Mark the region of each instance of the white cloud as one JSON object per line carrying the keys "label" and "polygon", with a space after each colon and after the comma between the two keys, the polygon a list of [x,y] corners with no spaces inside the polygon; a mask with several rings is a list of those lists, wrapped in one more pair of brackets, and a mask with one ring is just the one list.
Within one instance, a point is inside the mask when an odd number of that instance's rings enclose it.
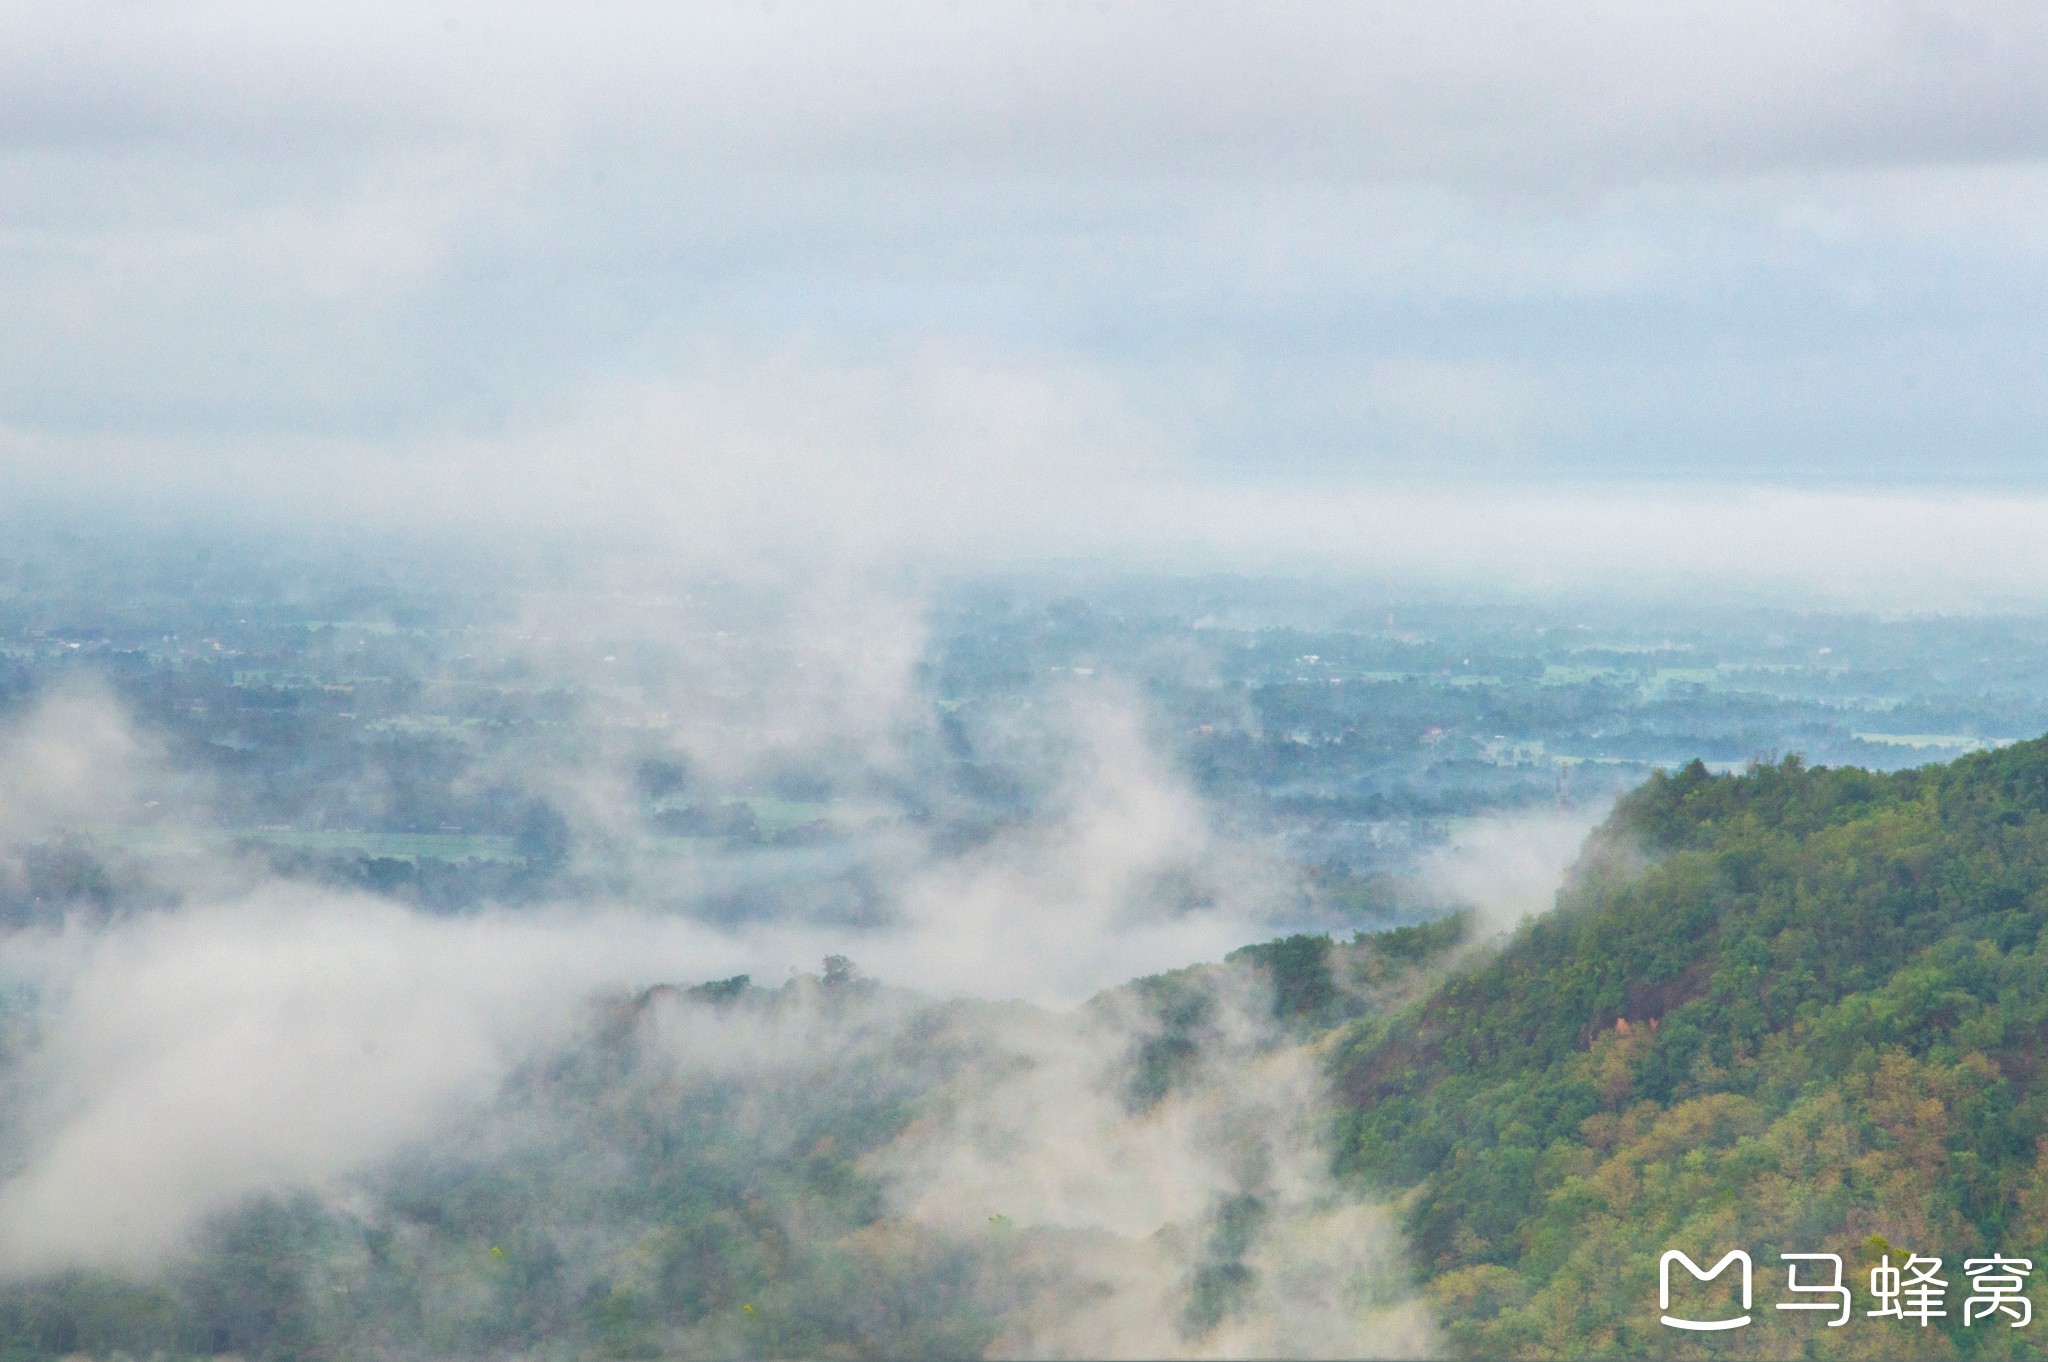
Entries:
{"label": "white cloud", "polygon": [[340,4],[311,14],[245,4],[6,7],[0,22],[0,426],[0,495],[13,502],[244,508],[249,515],[499,526],[539,516],[764,544],[830,540],[858,553],[937,545],[1059,555],[1096,545],[1064,524],[1200,500],[1210,473],[1316,469],[1364,486],[1414,476],[1875,482],[2037,479],[2041,164],[2048,147],[2048,22],[2024,5],[1565,5],[1534,12],[1488,0],[1435,5],[650,6]]}
{"label": "white cloud", "polygon": [[1416,869],[1417,880],[1446,901],[1470,905],[1484,931],[1506,931],[1551,909],[1568,868],[1577,860],[1588,835],[1610,812],[1605,805],[1482,816],[1460,823],[1446,842],[1426,855]]}
{"label": "white cloud", "polygon": [[[870,870],[890,909],[871,927],[779,918],[724,928],[675,912],[676,869],[650,866],[644,893],[672,904],[658,912],[636,896],[450,919],[308,885],[189,870],[175,906],[14,932],[0,940],[0,982],[38,1000],[37,1041],[7,1080],[7,1176],[0,1184],[0,1270],[156,1262],[207,1215],[265,1190],[333,1190],[364,1169],[442,1131],[448,1119],[489,1099],[512,1066],[564,1035],[594,991],[749,974],[767,983],[842,951],[892,985],[1066,1004],[1137,975],[1211,958],[1269,934],[1275,866],[1212,832],[1203,805],[1144,743],[1128,713],[1099,701],[1077,703],[1064,723],[1068,775],[1043,818],[963,855],[910,843],[878,858]],[[94,825],[124,812],[142,746],[105,702],[56,702],[0,735],[0,769],[23,798],[0,807],[0,841],[45,834],[56,817]],[[1202,903],[1155,891],[1165,880],[1206,890]],[[883,730],[830,736],[884,748],[896,736]],[[758,744],[775,739],[772,701],[759,716]],[[810,749],[825,741],[798,723],[786,738]],[[907,669],[915,658],[888,653],[875,665]],[[867,694],[887,689],[886,677],[868,677]]]}
{"label": "white cloud", "polygon": [[1385,362],[1374,369],[1364,389],[1367,409],[1385,425],[1393,437],[1404,444],[1451,455],[1512,454],[1526,443],[1548,397],[1542,386],[1526,376],[1496,366],[1410,361]]}
{"label": "white cloud", "polygon": [[0,20],[10,55],[4,123],[15,141],[117,137],[301,143],[309,132],[404,139],[511,127],[527,138],[643,139],[669,153],[790,165],[1139,172],[1168,168],[1537,176],[1600,166],[1631,177],[1647,166],[1751,170],[1773,165],[1997,157],[2040,148],[2042,99],[2035,75],[2048,48],[2048,25],[2029,6],[1673,4],[1650,9],[1595,1],[1530,11],[1488,0],[1432,5],[1141,3],[958,8],[935,3],[677,7],[641,3],[395,6],[360,2],[305,12],[235,3],[122,6],[118,25],[96,7],[16,3]]}

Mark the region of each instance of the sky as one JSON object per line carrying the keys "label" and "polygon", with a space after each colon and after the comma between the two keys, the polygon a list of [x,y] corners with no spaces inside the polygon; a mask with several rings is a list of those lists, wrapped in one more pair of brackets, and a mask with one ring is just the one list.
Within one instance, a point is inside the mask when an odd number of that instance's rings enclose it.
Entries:
{"label": "sky", "polygon": [[[1836,518],[1904,494],[1965,535],[1989,497],[2033,539],[2044,526],[2039,432],[2048,409],[2048,12],[2024,4],[1354,3],[699,4],[142,3],[0,4],[0,496],[13,504],[117,505],[418,524],[579,523],[731,545],[836,538],[857,547],[1082,551],[1157,519],[1156,552],[1224,541],[1251,516],[1260,549],[1413,528],[1422,505],[1598,504],[1605,523],[1650,500],[1683,522],[1702,496],[1773,508],[1741,533],[1761,542],[1821,496]],[[1362,522],[1328,525],[1331,504],[1357,506]]]}

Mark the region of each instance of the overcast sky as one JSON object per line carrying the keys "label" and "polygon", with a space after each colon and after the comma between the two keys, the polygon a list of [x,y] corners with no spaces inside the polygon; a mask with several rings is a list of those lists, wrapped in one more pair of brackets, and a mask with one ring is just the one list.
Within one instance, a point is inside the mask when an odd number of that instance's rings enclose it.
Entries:
{"label": "overcast sky", "polygon": [[2030,499],[2042,491],[2048,361],[2048,10],[2025,4],[1472,3],[560,4],[337,3],[0,3],[0,492],[20,505],[62,494],[384,515],[395,501],[443,515],[644,513],[648,504],[786,519],[809,500],[843,523],[881,524],[906,496],[959,535],[992,508],[1108,487],[1271,498],[1400,486],[1920,488]]}

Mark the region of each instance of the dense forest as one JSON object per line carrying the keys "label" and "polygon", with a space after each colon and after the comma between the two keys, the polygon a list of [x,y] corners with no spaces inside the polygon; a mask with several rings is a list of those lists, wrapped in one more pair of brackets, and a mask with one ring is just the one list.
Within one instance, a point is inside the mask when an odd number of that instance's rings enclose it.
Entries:
{"label": "dense forest", "polygon": [[[1557,907],[1497,948],[1469,941],[1464,919],[1335,941],[1298,936],[1110,992],[1083,1014],[1123,1017],[1095,1075],[1135,1121],[1213,1071],[1234,991],[1254,990],[1269,1024],[1252,1048],[1317,1054],[1340,1113],[1325,1149],[1359,1201],[1392,1196],[1406,1219],[1408,1263],[1439,1329],[1432,1345],[1475,1356],[2017,1356],[2039,1351],[2034,1329],[1961,1322],[1962,1260],[1999,1253],[2048,1263],[2048,1092],[2038,1059],[2048,1028],[2048,741],[1899,773],[1806,767],[1796,758],[1721,777],[1695,764],[1642,786],[1592,839]],[[1009,1225],[998,1209],[977,1238],[933,1230],[883,1193],[890,1153],[1006,1069],[1048,1061],[1015,1048],[1016,1005],[926,1002],[879,987],[841,960],[774,990],[740,979],[602,1003],[575,1046],[528,1068],[472,1137],[385,1171],[371,1211],[300,1198],[269,1199],[216,1222],[189,1262],[156,1278],[68,1274],[10,1286],[0,1298],[0,1356],[235,1352],[267,1358],[426,1354],[883,1356],[1086,1350],[1026,1326],[1102,1233]],[[1257,1240],[1282,1235],[1271,1190],[1252,1186],[1209,1207],[1176,1251],[1177,1346],[1208,1352],[1259,1294]],[[1738,1246],[1757,1261],[1760,1309],[1738,1335],[1681,1335],[1657,1322],[1658,1255],[1677,1247],[1704,1264]],[[662,1027],[802,1031],[774,1082],[646,1059]],[[1869,1269],[1912,1254],[1944,1258],[1950,1311],[1927,1327],[1865,1317]],[[1858,1302],[1848,1326],[1776,1310],[1778,1252],[1838,1253]],[[1399,1304],[1401,1282],[1381,1280],[1377,1309]]]}
{"label": "dense forest", "polygon": [[[1654,779],[1624,800],[1589,849],[1555,913],[1526,925],[1505,950],[1403,1011],[1357,1024],[1343,1037],[1336,1072],[1347,1110],[1344,1159],[1359,1179],[1409,1190],[1411,1250],[1449,1340],[1469,1356],[2009,1356],[2041,1351],[2039,1329],[1962,1324],[1963,1260],[1999,1253],[2048,1264],[2048,1091],[2041,1068],[2048,1003],[2048,742],[2030,742],[1936,767],[1890,773],[1805,768],[1797,759],[1715,778],[1697,764]],[[1705,1264],[1738,1247],[1757,1261],[1760,1305],[1752,1325],[1731,1334],[1681,1334],[1658,1323],[1658,1257],[1676,1247]],[[1915,1253],[1947,1263],[1948,1315],[1927,1325],[1866,1317],[1869,1269]],[[1782,1252],[1837,1253],[1857,1298],[1857,1318],[1836,1329],[1812,1312],[1778,1312]]]}
{"label": "dense forest", "polygon": [[[211,1219],[184,1250],[150,1266],[50,1272],[0,1283],[0,1360],[94,1357],[399,1358],[922,1357],[1355,1352],[1361,1337],[1425,1338],[1419,1302],[1385,1226],[1329,1178],[1317,1102],[1316,1043],[1342,1024],[1412,998],[1468,932],[1462,917],[1337,941],[1297,935],[1108,991],[1073,1014],[967,999],[940,1002],[877,984],[842,956],[772,989],[744,977],[597,999],[568,1042],[523,1067],[488,1107],[346,1188],[262,1195]],[[1027,1215],[1045,1181],[1081,1188],[1083,1216]]]}

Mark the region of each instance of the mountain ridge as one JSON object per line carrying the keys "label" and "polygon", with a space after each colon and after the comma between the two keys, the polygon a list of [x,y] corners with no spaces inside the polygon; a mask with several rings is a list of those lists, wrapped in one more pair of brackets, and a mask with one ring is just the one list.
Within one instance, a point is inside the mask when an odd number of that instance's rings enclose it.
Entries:
{"label": "mountain ridge", "polygon": [[1885,1250],[1945,1256],[1956,1281],[1962,1256],[1996,1252],[2048,1259],[2048,1087],[2037,1061],[2048,1029],[2048,741],[2030,741],[1931,767],[1886,774],[1805,766],[1797,757],[1717,777],[1696,762],[1626,795],[1592,839],[1551,913],[1523,925],[1499,953],[1448,978],[1424,1001],[1356,1024],[1332,1043],[1342,1163],[1361,1182],[1403,1194],[1417,1267],[1452,1344],[1467,1355],[2031,1356],[2030,1333],[1963,1326],[1957,1316],[1910,1335],[1869,1320],[1834,1332],[1810,1316],[1763,1309],[1739,1337],[1679,1334],[1658,1324],[1657,1262],[1668,1247],[1709,1263],[1727,1249],[1748,1249],[1767,1282],[1781,1252],[1837,1252],[1857,1287]]}

